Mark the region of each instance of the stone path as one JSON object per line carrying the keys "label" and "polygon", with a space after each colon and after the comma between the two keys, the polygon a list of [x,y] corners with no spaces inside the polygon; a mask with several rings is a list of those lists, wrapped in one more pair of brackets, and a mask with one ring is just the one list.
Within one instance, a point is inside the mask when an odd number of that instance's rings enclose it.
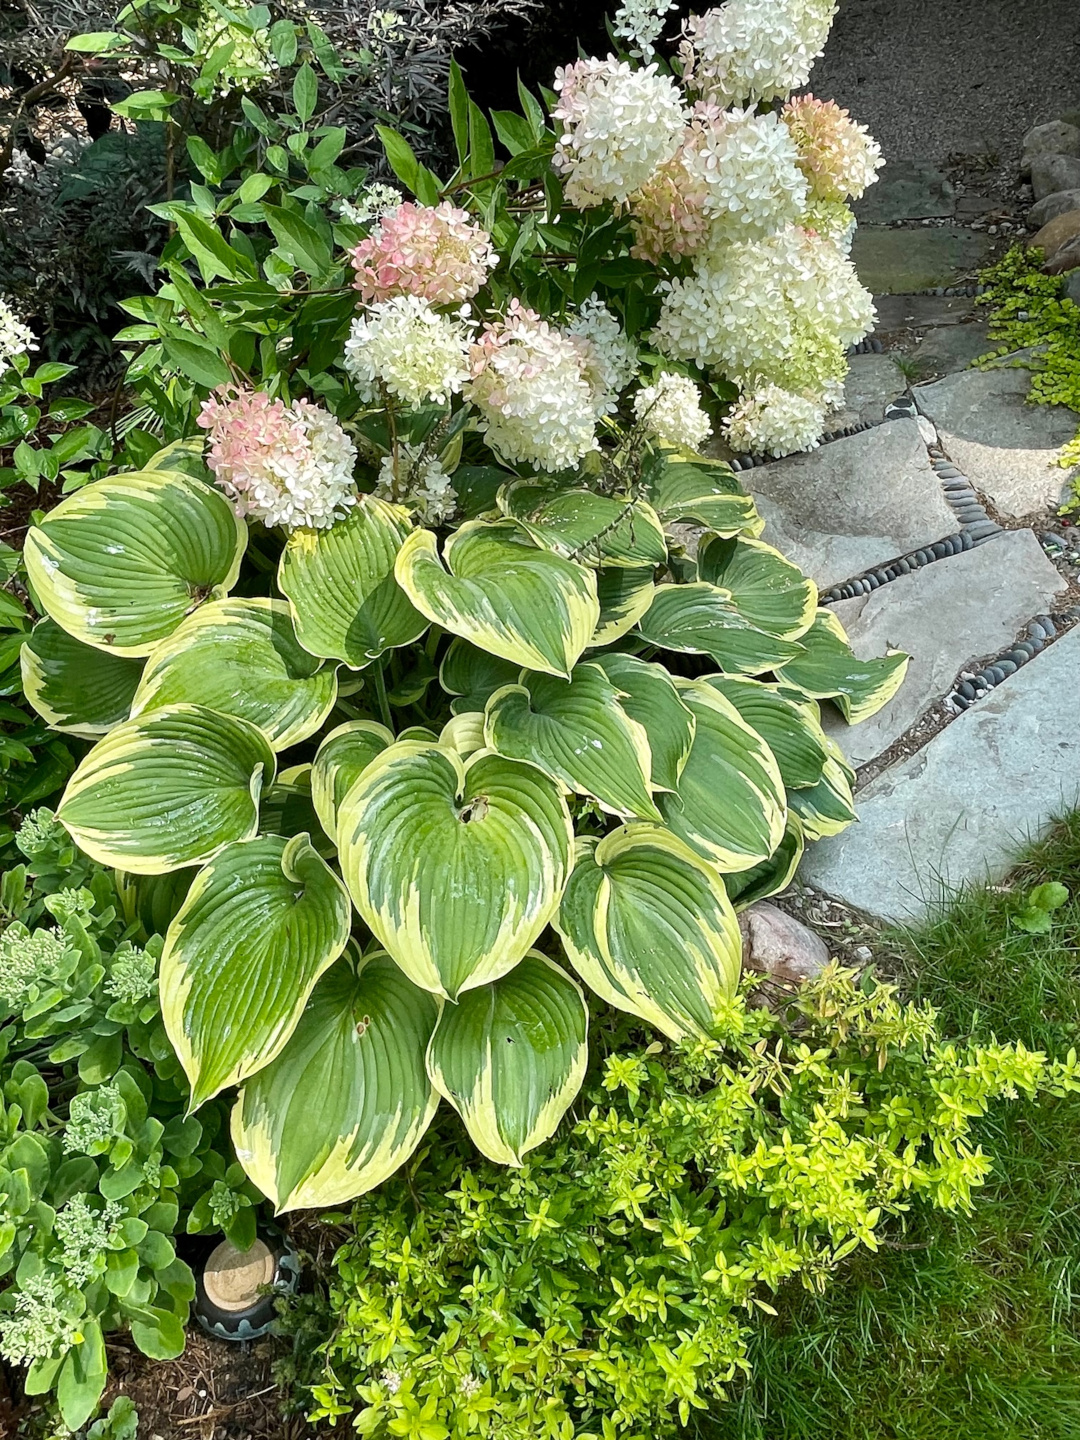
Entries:
{"label": "stone path", "polygon": [[[862,423],[872,427],[822,445],[818,451],[760,465],[742,476],[767,522],[764,536],[813,575],[862,659],[902,650],[913,656],[904,686],[879,714],[852,728],[826,703],[822,721],[859,771],[858,824],[809,848],[800,880],[847,904],[889,921],[917,919],[953,888],[1006,873],[1018,842],[1045,829],[1062,810],[1080,802],[1080,551],[1054,517],[1071,477],[1052,461],[1078,428],[1075,413],[1025,403],[1030,377],[1021,352],[1000,369],[966,368],[991,346],[970,296],[894,294],[877,298],[883,352],[853,355],[839,427]],[[959,226],[922,230],[869,232],[907,238],[940,235]],[[907,387],[913,366],[897,367],[897,340],[925,382]],[[968,278],[949,273],[939,288]]]}

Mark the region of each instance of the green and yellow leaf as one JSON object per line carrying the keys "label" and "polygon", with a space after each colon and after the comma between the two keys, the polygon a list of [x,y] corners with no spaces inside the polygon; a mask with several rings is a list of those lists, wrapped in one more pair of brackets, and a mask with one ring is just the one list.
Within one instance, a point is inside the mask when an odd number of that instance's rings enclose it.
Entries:
{"label": "green and yellow leaf", "polygon": [[620,702],[625,712],[645,729],[651,756],[651,784],[653,789],[675,790],[692,744],[696,724],[693,714],[683,702],[668,671],[661,665],[644,662],[632,656],[618,652],[595,656],[595,663],[599,665],[620,693]]}
{"label": "green and yellow leaf", "polygon": [[650,608],[638,623],[639,630],[651,643],[662,648],[684,653],[708,654],[726,673],[755,675],[770,671],[801,654],[801,644],[781,639],[753,625],[742,615],[728,592],[703,580],[686,584],[663,584],[656,588]]}
{"label": "green and yellow leaf", "polygon": [[518,479],[501,488],[498,502],[504,514],[517,521],[537,545],[585,565],[628,568],[657,567],[667,562],[667,545],[663,527],[652,506],[642,500],[626,500],[584,489],[564,489],[551,482]]}
{"label": "green and yellow leaf", "polygon": [[589,642],[590,648],[609,645],[626,635],[648,610],[654,593],[654,568],[638,569],[605,566],[596,571],[596,578],[600,617],[595,631]]}
{"label": "green and yellow leaf", "polygon": [[730,701],[748,725],[760,735],[775,756],[789,797],[791,790],[815,785],[820,781],[829,755],[829,743],[817,719],[809,714],[804,706],[796,705],[774,686],[746,678],[722,676],[702,677],[703,681]]}
{"label": "green and yellow leaf", "polygon": [[725,462],[664,449],[650,457],[645,476],[651,502],[664,525],[676,522],[697,522],[724,537],[738,534],[759,535],[764,525],[751,497],[744,492],[730,467]]}
{"label": "green and yellow leaf", "polygon": [[322,828],[330,839],[337,841],[337,812],[348,790],[370,762],[394,741],[394,734],[385,726],[373,721],[359,720],[344,723],[330,732],[320,743],[312,766],[311,783],[312,800]]}
{"label": "green and yellow leaf", "polygon": [[21,669],[24,694],[37,713],[54,729],[94,739],[128,718],[142,669],[139,662],[81,643],[48,618],[39,621],[21,647]]}
{"label": "green and yellow leaf", "polygon": [[441,663],[439,677],[442,688],[454,697],[451,707],[455,714],[483,709],[491,695],[502,686],[516,682],[521,669],[520,664],[501,659],[460,638],[455,638],[450,644]]}
{"label": "green and yellow leaf", "polygon": [[813,624],[818,602],[817,584],[778,551],[758,540],[741,537],[726,538],[714,536],[703,541],[698,550],[697,563],[700,579],[723,589],[729,593],[740,615],[759,630],[786,640],[796,640]]}
{"label": "green and yellow leaf", "polygon": [[872,716],[889,701],[902,684],[910,657],[900,652],[860,661],[852,651],[841,622],[830,610],[818,609],[813,625],[800,639],[802,653],[777,668],[778,678],[815,698],[833,700],[850,725]]}

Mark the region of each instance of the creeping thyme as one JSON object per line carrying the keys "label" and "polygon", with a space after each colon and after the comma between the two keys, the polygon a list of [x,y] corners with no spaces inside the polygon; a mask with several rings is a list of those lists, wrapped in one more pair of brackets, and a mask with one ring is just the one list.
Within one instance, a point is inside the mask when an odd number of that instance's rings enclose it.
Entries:
{"label": "creeping thyme", "polygon": [[117,1201],[107,1201],[100,1210],[93,1209],[85,1194],[77,1194],[57,1213],[54,1225],[54,1235],[63,1247],[58,1258],[72,1285],[82,1286],[101,1273],[105,1254],[124,1215],[124,1208]]}
{"label": "creeping thyme", "polygon": [[43,928],[31,933],[22,922],[13,922],[0,936],[0,1004],[13,1013],[20,1011],[43,991],[59,982],[72,953],[65,941],[55,930]]}
{"label": "creeping thyme", "polygon": [[113,1139],[121,1134],[127,1111],[117,1086],[109,1084],[77,1095],[71,1100],[68,1123],[62,1140],[65,1151],[90,1155],[102,1154],[108,1149]]}
{"label": "creeping thyme", "polygon": [[117,949],[112,961],[111,972],[105,982],[105,990],[114,1000],[136,1005],[156,994],[157,983],[155,958],[143,950],[126,943]]}
{"label": "creeping thyme", "polygon": [[61,1306],[66,1294],[64,1283],[56,1273],[44,1271],[22,1281],[12,1310],[0,1317],[0,1350],[9,1363],[29,1366],[34,1361],[60,1358],[78,1338],[78,1325]]}

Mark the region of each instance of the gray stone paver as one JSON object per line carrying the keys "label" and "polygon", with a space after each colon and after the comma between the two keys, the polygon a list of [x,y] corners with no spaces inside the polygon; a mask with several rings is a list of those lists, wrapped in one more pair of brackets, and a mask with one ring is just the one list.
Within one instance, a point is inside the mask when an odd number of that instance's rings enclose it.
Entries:
{"label": "gray stone paver", "polygon": [[885,406],[906,391],[907,383],[890,354],[867,353],[852,356],[849,361],[849,372],[845,382],[845,412],[863,421],[876,424],[883,419]]}
{"label": "gray stone paver", "polygon": [[889,159],[877,181],[854,206],[859,223],[883,224],[927,218],[947,218],[955,214],[956,202],[955,189],[946,175],[935,167],[917,162]]}
{"label": "gray stone paver", "polygon": [[921,229],[858,228],[853,242],[852,257],[862,283],[875,294],[900,294],[955,285],[957,272],[971,271],[983,263],[992,243],[985,233],[962,227],[948,225]]}

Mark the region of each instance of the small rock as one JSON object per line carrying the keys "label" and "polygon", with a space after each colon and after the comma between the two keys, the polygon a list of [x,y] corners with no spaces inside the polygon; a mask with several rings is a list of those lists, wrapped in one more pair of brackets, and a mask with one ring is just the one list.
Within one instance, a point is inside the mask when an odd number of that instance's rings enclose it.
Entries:
{"label": "small rock", "polygon": [[1056,217],[1069,211],[1080,208],[1080,187],[1053,193],[1044,197],[1031,207],[1028,216],[1028,225],[1037,230]]}
{"label": "small rock", "polygon": [[1033,190],[1037,200],[1062,191],[1073,189],[1080,189],[1080,158],[1063,154],[1044,154],[1036,157],[1032,164],[1031,174]]}
{"label": "small rock", "polygon": [[1020,173],[1025,176],[1031,173],[1035,159],[1045,155],[1060,155],[1080,157],[1080,129],[1061,120],[1057,120],[1033,127],[1024,137]]}
{"label": "small rock", "polygon": [[789,984],[801,983],[816,978],[830,962],[829,951],[823,940],[805,925],[768,902],[758,902],[738,916],[744,943],[743,958],[745,967],[763,973],[771,979]]}
{"label": "small rock", "polygon": [[861,945],[854,950],[854,957],[862,963],[867,965],[872,959],[872,952],[869,947],[865,945]]}

